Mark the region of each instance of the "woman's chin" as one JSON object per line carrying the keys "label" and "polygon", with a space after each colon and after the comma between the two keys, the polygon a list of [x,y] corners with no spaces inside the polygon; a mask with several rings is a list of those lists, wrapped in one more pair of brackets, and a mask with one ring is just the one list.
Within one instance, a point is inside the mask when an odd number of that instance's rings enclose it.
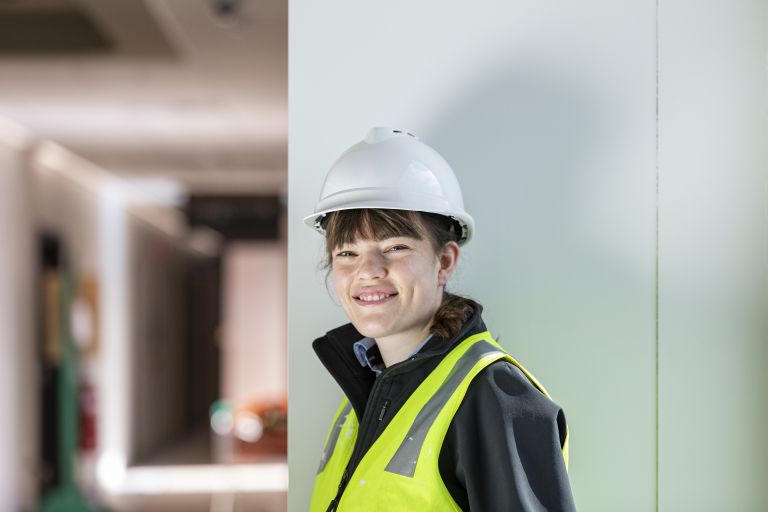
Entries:
{"label": "woman's chin", "polygon": [[358,323],[353,322],[353,324],[359,333],[360,332],[363,336],[375,339],[377,339],[385,337],[392,334],[392,330],[380,325],[372,325],[366,322]]}

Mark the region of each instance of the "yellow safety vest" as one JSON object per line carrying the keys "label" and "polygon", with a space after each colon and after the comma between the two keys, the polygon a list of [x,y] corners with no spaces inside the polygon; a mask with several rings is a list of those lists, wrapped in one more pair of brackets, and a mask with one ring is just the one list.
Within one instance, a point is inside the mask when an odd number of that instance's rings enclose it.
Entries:
{"label": "yellow safety vest", "polygon": [[[467,338],[449,353],[415,390],[362,459],[348,481],[337,508],[340,512],[415,511],[461,511],[444,485],[439,472],[438,457],[444,438],[473,378],[488,365],[501,359],[509,361],[521,370],[536,388],[549,396],[541,384],[494,341],[489,332],[485,331]],[[358,431],[358,419],[349,401],[345,397],[338,410],[327,438],[316,478],[309,512],[325,512],[337,494],[340,482],[352,454]],[[567,467],[568,459],[568,438],[567,433],[562,450]]]}

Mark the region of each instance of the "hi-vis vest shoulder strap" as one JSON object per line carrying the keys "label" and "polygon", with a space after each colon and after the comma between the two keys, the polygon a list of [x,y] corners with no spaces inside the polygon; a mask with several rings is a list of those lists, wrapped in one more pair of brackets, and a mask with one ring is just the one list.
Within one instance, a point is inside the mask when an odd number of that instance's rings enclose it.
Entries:
{"label": "hi-vis vest shoulder strap", "polygon": [[[501,359],[506,360],[518,367],[541,392],[549,396],[541,384],[495,342],[486,331],[467,338],[449,353],[412,394],[371,447],[351,476],[338,504],[338,511],[345,512],[409,511],[413,510],[421,512],[434,511],[460,510],[445,487],[439,474],[438,457],[443,441],[451,422],[475,376],[487,366]],[[342,476],[351,457],[358,431],[358,418],[346,397],[337,411],[323,450],[315,482],[310,508],[310,512],[325,512],[336,496]],[[566,433],[563,454],[567,467],[568,457],[568,437]]]}

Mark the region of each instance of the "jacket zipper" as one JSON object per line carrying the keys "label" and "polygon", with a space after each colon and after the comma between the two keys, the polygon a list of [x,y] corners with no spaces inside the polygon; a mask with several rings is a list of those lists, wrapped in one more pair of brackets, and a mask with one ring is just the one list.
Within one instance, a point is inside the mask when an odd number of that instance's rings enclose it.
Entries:
{"label": "jacket zipper", "polygon": [[337,493],[334,499],[330,502],[329,506],[325,512],[332,512],[336,511],[340,501],[341,495],[343,491],[346,486],[348,477],[348,470],[345,470],[342,476],[342,478],[339,484]]}
{"label": "jacket zipper", "polygon": [[382,406],[381,410],[379,414],[378,420],[380,423],[383,419],[385,415],[387,409],[390,403],[390,400],[386,399],[388,400],[385,400]]}
{"label": "jacket zipper", "polygon": [[[367,407],[363,414],[363,418],[359,425],[364,428],[358,430],[358,436],[349,462],[344,472],[335,497],[330,503],[326,512],[332,512],[336,511],[342,496],[352,472],[352,468],[356,468],[360,461],[355,459],[362,459],[360,453],[366,444],[363,443],[371,430],[375,431],[385,416],[390,400],[384,400],[384,401],[375,423],[372,421],[367,421],[370,415],[375,413],[374,407]],[[412,362],[416,357],[414,356],[401,363],[392,366],[383,370],[382,374],[376,379],[369,395],[369,404],[376,404],[378,401],[377,395],[383,381],[388,375],[389,371],[400,368],[405,364]]]}

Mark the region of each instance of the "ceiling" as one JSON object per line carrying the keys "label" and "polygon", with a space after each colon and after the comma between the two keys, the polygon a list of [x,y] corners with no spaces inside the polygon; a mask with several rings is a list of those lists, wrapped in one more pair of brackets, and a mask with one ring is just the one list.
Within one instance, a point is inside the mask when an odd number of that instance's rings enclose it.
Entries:
{"label": "ceiling", "polygon": [[0,116],[11,118],[45,138],[52,139],[110,171],[126,176],[173,178],[196,193],[253,193],[283,191],[286,180],[287,154],[287,0],[0,0],[0,93]]}

